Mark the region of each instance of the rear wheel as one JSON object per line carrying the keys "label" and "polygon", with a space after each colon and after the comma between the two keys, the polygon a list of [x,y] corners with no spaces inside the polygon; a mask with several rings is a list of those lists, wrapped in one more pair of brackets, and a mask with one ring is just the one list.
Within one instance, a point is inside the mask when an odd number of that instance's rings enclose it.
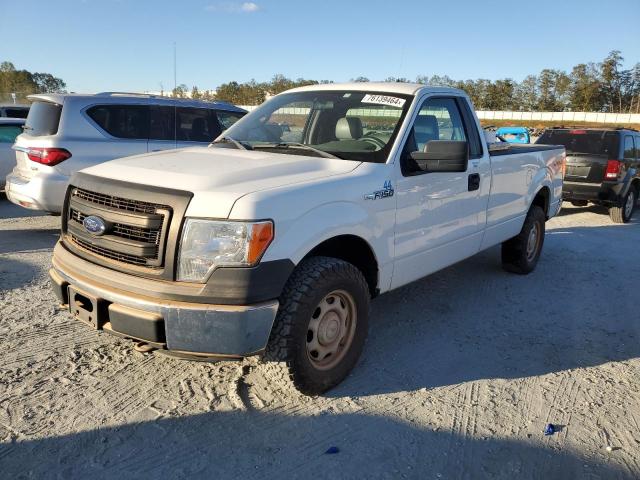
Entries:
{"label": "rear wheel", "polygon": [[531,272],[535,269],[543,247],[545,231],[545,215],[541,207],[535,205],[530,208],[521,231],[517,236],[507,241],[502,244],[502,264],[504,269],[510,272],[521,274],[527,274]]}
{"label": "rear wheel", "polygon": [[613,222],[618,223],[627,223],[631,218],[635,208],[638,195],[636,188],[631,187],[619,206],[609,208],[609,215]]}
{"label": "rear wheel", "polygon": [[313,257],[301,262],[289,279],[280,298],[280,306],[265,353],[266,360],[285,362],[290,379],[298,390],[307,395],[316,395],[324,392],[341,382],[355,365],[362,351],[368,330],[369,288],[360,270],[348,262],[330,257]]}

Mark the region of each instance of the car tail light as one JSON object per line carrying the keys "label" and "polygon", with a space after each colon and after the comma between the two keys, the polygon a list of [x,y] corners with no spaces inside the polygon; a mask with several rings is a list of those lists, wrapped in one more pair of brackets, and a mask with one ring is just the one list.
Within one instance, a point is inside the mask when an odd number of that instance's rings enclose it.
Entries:
{"label": "car tail light", "polygon": [[608,160],[606,169],[605,174],[605,179],[618,179],[621,173],[622,167],[622,162],[618,160]]}
{"label": "car tail light", "polygon": [[28,157],[31,161],[45,165],[52,166],[56,165],[66,160],[72,156],[68,150],[59,148],[30,148],[26,151]]}
{"label": "car tail light", "polygon": [[586,134],[587,132],[587,130],[581,129],[573,129],[575,130],[570,130],[570,132],[568,133],[575,135]]}

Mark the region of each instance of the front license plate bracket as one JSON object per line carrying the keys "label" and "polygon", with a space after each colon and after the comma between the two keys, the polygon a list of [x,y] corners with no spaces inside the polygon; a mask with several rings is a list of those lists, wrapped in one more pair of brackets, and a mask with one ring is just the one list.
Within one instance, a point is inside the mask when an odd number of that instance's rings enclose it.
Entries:
{"label": "front license plate bracket", "polygon": [[69,309],[74,318],[90,326],[95,329],[100,329],[105,321],[105,315],[104,300],[99,299],[85,292],[69,286],[68,289]]}

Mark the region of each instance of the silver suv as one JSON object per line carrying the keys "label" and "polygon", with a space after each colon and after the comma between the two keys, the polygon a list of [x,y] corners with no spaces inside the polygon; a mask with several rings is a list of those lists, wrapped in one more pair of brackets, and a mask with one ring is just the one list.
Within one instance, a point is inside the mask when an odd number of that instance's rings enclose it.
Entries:
{"label": "silver suv", "polygon": [[245,114],[245,110],[223,102],[210,102],[145,95],[107,92],[93,95],[63,94],[41,94],[28,97],[33,102],[22,134],[17,137],[14,147],[17,165],[7,177],[6,188],[7,199],[28,209],[41,210],[56,214],[60,213],[70,176],[78,170],[113,159],[142,153],[193,146],[205,146]]}

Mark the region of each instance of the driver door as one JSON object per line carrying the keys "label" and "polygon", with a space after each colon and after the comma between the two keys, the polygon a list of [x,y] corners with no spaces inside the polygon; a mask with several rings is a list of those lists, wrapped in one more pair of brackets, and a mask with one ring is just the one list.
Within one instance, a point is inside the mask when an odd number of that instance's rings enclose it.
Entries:
{"label": "driver door", "polygon": [[[395,264],[392,282],[392,288],[406,284],[472,255],[478,252],[481,244],[490,185],[490,172],[489,157],[484,153],[475,122],[464,97],[429,97],[421,104],[403,150],[396,183],[397,205],[395,240]],[[465,171],[449,172],[424,170],[410,157],[413,151],[424,151],[426,144],[441,141],[466,141],[469,153]]]}

